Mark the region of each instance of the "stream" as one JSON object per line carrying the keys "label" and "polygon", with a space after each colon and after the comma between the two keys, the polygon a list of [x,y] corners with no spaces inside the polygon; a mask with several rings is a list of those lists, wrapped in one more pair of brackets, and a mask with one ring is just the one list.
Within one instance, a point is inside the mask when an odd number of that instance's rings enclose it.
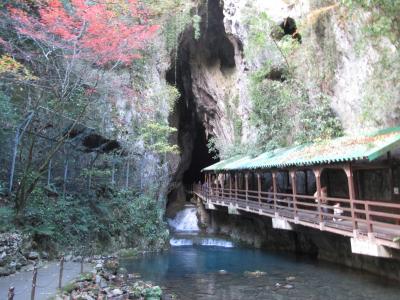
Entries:
{"label": "stream", "polygon": [[[222,238],[210,236],[202,236],[199,232],[197,225],[196,211],[194,207],[187,207],[173,219],[169,221],[170,226],[176,230],[175,234],[171,239],[171,249],[165,253],[149,254],[139,258],[122,261],[123,266],[130,272],[140,273],[143,279],[153,281],[165,288],[168,293],[173,293],[180,299],[334,299],[400,299],[400,288],[398,284],[367,273],[311,259],[288,254],[270,252],[242,247]],[[259,273],[251,273],[259,270]]]}

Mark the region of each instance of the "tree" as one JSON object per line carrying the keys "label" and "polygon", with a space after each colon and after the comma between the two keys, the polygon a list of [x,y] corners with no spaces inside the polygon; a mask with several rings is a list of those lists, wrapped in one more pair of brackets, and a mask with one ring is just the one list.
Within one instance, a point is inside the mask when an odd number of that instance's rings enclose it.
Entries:
{"label": "tree", "polygon": [[[10,5],[2,13],[0,44],[2,50],[18,62],[22,62],[31,70],[32,78],[22,80],[16,76],[5,78],[13,84],[25,85],[29,89],[34,89],[35,98],[23,109],[36,113],[42,106],[49,107],[56,113],[62,115],[68,112],[73,112],[74,120],[67,130],[61,130],[43,156],[34,159],[35,150],[38,145],[38,135],[45,134],[48,127],[47,121],[34,127],[35,135],[31,136],[26,153],[25,167],[19,183],[16,195],[16,207],[19,212],[24,208],[28,199],[55,153],[62,147],[75,127],[85,115],[89,105],[93,104],[95,98],[98,94],[97,87],[105,72],[121,67],[129,66],[133,60],[137,59],[149,40],[154,34],[158,27],[150,24],[148,12],[135,0],[99,0],[95,2],[80,0],[71,0],[67,6],[61,0],[48,0],[38,1],[35,7],[24,5],[22,0]],[[4,29],[15,28],[11,34]]]}
{"label": "tree", "polygon": [[79,58],[100,66],[113,62],[120,62],[126,64],[130,64],[132,60],[140,57],[138,50],[143,49],[147,42],[157,30],[158,26],[148,24],[148,11],[140,9],[137,0],[127,0],[125,6],[122,1],[114,0],[101,0],[90,4],[84,0],[71,0],[71,7],[67,10],[60,0],[49,0],[46,5],[39,6],[38,16],[32,16],[22,9],[9,6],[8,10],[15,23],[15,27],[19,33],[35,41],[46,57],[51,54],[54,50],[61,49],[69,53],[69,59]]}

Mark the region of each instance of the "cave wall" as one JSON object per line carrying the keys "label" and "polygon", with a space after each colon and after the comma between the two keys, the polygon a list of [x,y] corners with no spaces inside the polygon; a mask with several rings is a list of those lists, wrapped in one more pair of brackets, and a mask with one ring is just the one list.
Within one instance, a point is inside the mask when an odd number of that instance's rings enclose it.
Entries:
{"label": "cave wall", "polygon": [[[182,189],[178,194],[183,195],[183,180],[185,172],[190,168],[196,136],[196,131],[200,124],[204,128],[206,137],[215,137],[224,145],[245,145],[255,141],[257,129],[252,126],[250,119],[252,104],[249,93],[250,76],[266,62],[270,62],[275,68],[270,80],[283,80],[281,70],[285,68],[286,63],[275,47],[268,45],[251,58],[245,52],[251,32],[246,20],[255,16],[253,12],[266,13],[273,23],[280,25],[287,16],[296,21],[301,43],[297,49],[287,57],[296,77],[305,87],[312,105],[319,105],[321,93],[329,97],[329,105],[340,120],[345,132],[349,134],[356,134],[363,130],[370,130],[398,124],[400,113],[390,109],[390,105],[378,105],[381,100],[376,98],[378,109],[365,109],[366,100],[374,84],[385,86],[389,95],[393,95],[394,99],[400,99],[398,85],[391,85],[374,73],[377,64],[385,56],[380,48],[384,47],[390,55],[396,55],[397,49],[384,36],[378,41],[362,40],[362,31],[370,13],[357,9],[352,13],[338,1],[320,0],[316,1],[304,0],[300,1],[228,0],[201,0],[196,12],[201,18],[199,39],[195,39],[193,26],[189,25],[181,35],[178,50],[177,63],[172,62],[169,79],[171,83],[176,83],[183,96],[174,113],[170,118],[172,125],[180,128],[176,139],[181,148],[181,154],[176,159],[177,169],[169,190]],[[379,120],[368,118],[368,113],[379,114]],[[396,65],[389,65],[387,71],[397,73]],[[359,51],[360,43],[363,43],[363,50]],[[390,112],[380,112],[385,109]]]}
{"label": "cave wall", "polygon": [[[267,46],[255,57],[246,57],[243,49],[249,42],[250,29],[245,20],[255,11],[265,12],[272,21],[279,25],[287,16],[296,21],[298,30],[301,34],[301,45],[294,53],[287,57],[297,76],[305,86],[310,99],[317,105],[322,92],[330,97],[330,106],[339,118],[346,133],[351,134],[397,124],[400,116],[394,111],[388,114],[382,112],[379,117],[380,121],[368,119],[368,112],[365,108],[366,100],[374,82],[386,86],[389,94],[399,97],[398,86],[389,86],[383,78],[378,78],[374,71],[375,66],[385,55],[382,51],[382,47],[394,55],[398,51],[384,36],[378,41],[364,41],[362,35],[369,13],[359,10],[353,14],[338,1],[312,1],[306,0],[298,1],[228,0],[222,1],[210,0],[203,1],[199,8],[199,14],[202,18],[200,40],[195,40],[191,31],[187,31],[181,45],[190,49],[190,58],[188,62],[190,69],[190,81],[186,82],[190,87],[197,115],[208,133],[216,137],[226,144],[233,144],[235,140],[244,143],[255,140],[255,130],[250,123],[249,119],[252,106],[249,96],[248,87],[250,74],[261,67],[267,60],[279,68],[285,65],[284,60]],[[387,66],[398,73],[397,66]],[[236,131],[240,121],[240,132]]]}

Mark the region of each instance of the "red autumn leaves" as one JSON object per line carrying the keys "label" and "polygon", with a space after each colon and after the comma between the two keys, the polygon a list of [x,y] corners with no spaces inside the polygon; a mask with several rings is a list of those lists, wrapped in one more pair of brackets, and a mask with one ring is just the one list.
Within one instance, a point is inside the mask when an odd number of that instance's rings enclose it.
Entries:
{"label": "red autumn leaves", "polygon": [[38,8],[37,14],[28,14],[19,8],[7,7],[18,33],[50,48],[66,50],[66,53],[98,65],[118,62],[127,64],[140,57],[139,50],[143,49],[149,40],[157,30],[158,26],[149,24],[147,11],[141,7],[137,0],[99,0],[90,2],[83,0],[70,0],[70,7],[65,7],[60,0],[48,0]]}

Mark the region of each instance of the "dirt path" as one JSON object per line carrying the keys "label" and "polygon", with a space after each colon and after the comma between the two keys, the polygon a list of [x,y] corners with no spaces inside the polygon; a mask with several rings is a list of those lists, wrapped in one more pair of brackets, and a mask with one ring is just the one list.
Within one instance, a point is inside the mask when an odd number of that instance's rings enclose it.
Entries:
{"label": "dirt path", "polygon": [[[59,274],[59,262],[48,262],[47,264],[38,270],[36,291],[35,296],[35,300],[45,300],[54,295],[57,291]],[[5,277],[0,277],[0,300],[6,300],[9,287],[14,285],[15,291],[15,295],[14,300],[25,300],[30,299],[32,282],[32,271],[28,272],[22,272]],[[80,263],[70,262],[66,262],[64,265],[63,280],[63,285],[76,277],[80,272]],[[90,270],[90,266],[85,264],[84,271]]]}

